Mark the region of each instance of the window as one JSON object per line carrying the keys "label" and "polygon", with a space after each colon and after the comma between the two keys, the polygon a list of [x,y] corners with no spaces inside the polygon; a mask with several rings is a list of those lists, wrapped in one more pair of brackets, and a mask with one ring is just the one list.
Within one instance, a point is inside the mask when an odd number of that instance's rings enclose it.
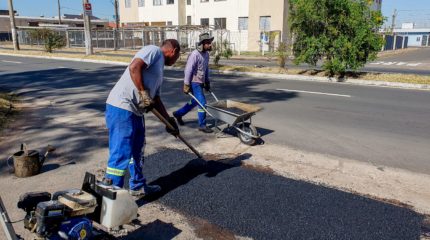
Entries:
{"label": "window", "polygon": [[209,18],[201,18],[200,23],[200,25],[205,26],[209,26]]}
{"label": "window", "polygon": [[144,7],[145,3],[145,0],[138,0],[138,7]]}
{"label": "window", "polygon": [[239,17],[238,25],[238,29],[241,30],[248,30],[248,17]]}
{"label": "window", "polygon": [[125,0],[125,8],[130,8],[131,6],[131,0]]}
{"label": "window", "polygon": [[172,26],[172,24],[173,26],[172,21],[167,21],[167,26]]}
{"label": "window", "polygon": [[227,1],[225,0],[213,0],[216,2],[223,1]]}
{"label": "window", "polygon": [[226,29],[226,18],[214,18],[215,28],[216,29]]}
{"label": "window", "polygon": [[156,6],[161,6],[162,4],[162,0],[153,0],[153,5]]}
{"label": "window", "polygon": [[174,0],[167,0],[167,4],[170,5],[170,4],[174,4]]}
{"label": "window", "polygon": [[192,24],[191,21],[192,21],[191,16],[187,16],[187,25],[191,25]]}
{"label": "window", "polygon": [[209,0],[199,0],[203,3],[204,2],[209,2]]}
{"label": "window", "polygon": [[191,5],[191,0],[187,0],[187,5]]}
{"label": "window", "polygon": [[417,37],[416,41],[419,42],[421,41],[421,37]]}
{"label": "window", "polygon": [[271,21],[271,17],[269,16],[261,16],[260,19],[259,27],[261,31],[270,31],[271,23],[270,25]]}

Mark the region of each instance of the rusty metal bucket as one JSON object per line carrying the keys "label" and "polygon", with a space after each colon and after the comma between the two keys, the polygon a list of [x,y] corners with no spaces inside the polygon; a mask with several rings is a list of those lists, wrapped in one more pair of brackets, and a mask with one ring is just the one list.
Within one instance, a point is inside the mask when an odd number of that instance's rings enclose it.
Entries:
{"label": "rusty metal bucket", "polygon": [[21,150],[17,152],[12,155],[14,171],[15,176],[22,178],[36,175],[40,173],[42,167],[48,153],[53,151],[56,149],[49,145],[47,150],[45,154],[41,156],[38,151],[34,150],[28,150],[26,144],[21,144]]}

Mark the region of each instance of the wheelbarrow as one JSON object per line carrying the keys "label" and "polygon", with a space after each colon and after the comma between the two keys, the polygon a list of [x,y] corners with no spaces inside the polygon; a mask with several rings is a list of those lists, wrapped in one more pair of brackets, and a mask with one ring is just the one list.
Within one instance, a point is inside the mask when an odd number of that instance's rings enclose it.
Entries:
{"label": "wheelbarrow", "polygon": [[[206,113],[214,119],[215,123],[215,127],[221,132],[225,131],[227,129],[232,128],[236,130],[239,138],[242,143],[253,146],[261,136],[258,132],[256,128],[252,124],[252,117],[259,111],[263,109],[258,106],[250,104],[243,103],[231,100],[221,100],[221,102],[211,90],[210,93],[216,101],[213,103],[207,104],[204,107],[193,94],[189,92],[189,94],[199,105]],[[219,121],[224,122],[227,126],[221,129],[219,126]]]}

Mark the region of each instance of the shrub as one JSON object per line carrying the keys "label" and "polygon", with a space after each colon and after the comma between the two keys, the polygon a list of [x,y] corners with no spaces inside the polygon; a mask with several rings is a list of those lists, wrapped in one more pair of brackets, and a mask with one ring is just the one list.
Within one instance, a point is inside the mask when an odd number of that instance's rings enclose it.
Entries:
{"label": "shrub", "polygon": [[66,38],[50,29],[42,28],[40,29],[35,29],[31,30],[30,34],[31,38],[42,39],[44,43],[44,47],[47,52],[51,53],[54,49],[58,49],[62,48],[66,46]]}

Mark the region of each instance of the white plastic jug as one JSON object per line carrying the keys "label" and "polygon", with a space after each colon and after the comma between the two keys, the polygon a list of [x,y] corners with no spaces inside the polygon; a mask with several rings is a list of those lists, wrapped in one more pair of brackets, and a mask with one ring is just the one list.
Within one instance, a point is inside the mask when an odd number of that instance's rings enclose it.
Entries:
{"label": "white plastic jug", "polygon": [[129,194],[127,190],[123,189],[110,189],[111,191],[116,192],[116,199],[112,200],[106,197],[103,197],[102,202],[101,214],[100,219],[100,223],[107,228],[110,229],[129,223],[137,218],[138,207],[133,197]]}

